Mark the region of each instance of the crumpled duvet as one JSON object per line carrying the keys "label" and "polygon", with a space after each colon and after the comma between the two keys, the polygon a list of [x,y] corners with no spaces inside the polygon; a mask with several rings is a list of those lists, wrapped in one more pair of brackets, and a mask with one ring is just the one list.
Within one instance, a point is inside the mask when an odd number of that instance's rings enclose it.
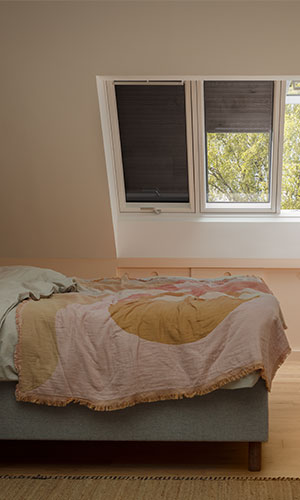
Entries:
{"label": "crumpled duvet", "polygon": [[76,291],[76,284],[72,278],[68,278],[58,272],[47,269],[39,268],[28,266],[5,266],[0,268],[0,328],[9,312],[19,303],[27,298],[31,298],[37,300],[43,297],[47,297],[55,293],[70,291]]}
{"label": "crumpled duvet", "polygon": [[15,346],[17,342],[17,331],[15,325],[15,309],[18,304],[24,300],[30,298],[36,300],[44,297],[48,297],[55,293],[62,293],[77,290],[77,284],[73,278],[69,278],[58,272],[48,269],[29,266],[4,266],[0,268],[0,380],[15,380],[15,371],[12,366],[12,362]]}

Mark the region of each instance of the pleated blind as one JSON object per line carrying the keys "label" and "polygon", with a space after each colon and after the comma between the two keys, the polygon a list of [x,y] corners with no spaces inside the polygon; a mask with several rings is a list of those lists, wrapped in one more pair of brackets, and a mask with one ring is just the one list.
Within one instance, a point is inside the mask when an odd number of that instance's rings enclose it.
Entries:
{"label": "pleated blind", "polygon": [[185,103],[185,90],[184,85],[158,84],[153,85],[143,84],[116,84],[115,88],[120,136],[123,168],[127,202],[185,202],[189,201]]}
{"label": "pleated blind", "polygon": [[206,132],[210,133],[227,132],[271,132],[272,128],[273,102],[274,83],[271,81],[206,81],[204,84],[205,118]]}

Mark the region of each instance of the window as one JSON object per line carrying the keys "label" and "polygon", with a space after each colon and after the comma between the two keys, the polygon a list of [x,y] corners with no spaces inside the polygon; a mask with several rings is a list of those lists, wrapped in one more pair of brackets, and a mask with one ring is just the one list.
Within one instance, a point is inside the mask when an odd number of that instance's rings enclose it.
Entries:
{"label": "window", "polygon": [[[286,102],[286,82],[263,80],[210,80],[186,81],[172,80],[110,81],[102,83],[108,110],[112,150],[112,160],[120,212],[140,212],[245,213],[277,213],[282,208],[300,209],[300,82],[289,82]],[[284,147],[283,142],[283,130],[284,114],[285,118]],[[280,191],[282,169],[282,197]]]}
{"label": "window", "polygon": [[286,99],[285,112],[284,141],[283,153],[282,172],[281,208],[289,210],[300,210],[300,82],[295,82],[288,82]]}
{"label": "window", "polygon": [[126,202],[164,202],[189,203],[188,172],[185,97],[185,89],[183,84],[145,85],[116,84],[115,89],[120,136]]}
{"label": "window", "polygon": [[111,88],[111,111],[114,122],[114,133],[113,138],[115,149],[117,183],[121,211],[154,211],[158,213],[162,211],[176,211],[183,212],[194,211],[194,200],[193,157],[191,135],[191,120],[190,87],[189,83],[176,82],[115,82]]}
{"label": "window", "polygon": [[206,142],[206,176],[207,180],[206,193],[206,203],[270,203],[270,196],[271,153],[272,139],[273,97],[274,82],[268,81],[253,82],[249,81],[209,81],[204,83],[205,122]]}

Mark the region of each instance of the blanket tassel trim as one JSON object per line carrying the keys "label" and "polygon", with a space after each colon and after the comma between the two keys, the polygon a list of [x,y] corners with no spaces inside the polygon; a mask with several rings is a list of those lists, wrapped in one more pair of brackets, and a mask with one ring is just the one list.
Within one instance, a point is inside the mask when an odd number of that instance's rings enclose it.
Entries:
{"label": "blanket tassel trim", "polygon": [[[235,373],[230,374],[226,377],[204,388],[202,387],[187,391],[183,390],[176,390],[160,392],[143,393],[127,397],[117,400],[95,403],[80,397],[56,397],[56,399],[41,395],[37,396],[28,394],[24,396],[18,388],[16,388],[16,397],[17,401],[28,402],[60,407],[66,406],[70,403],[78,403],[96,411],[111,411],[125,408],[135,406],[136,404],[162,401],[167,400],[176,400],[186,398],[191,398],[195,396],[201,396],[221,388],[228,383],[235,381],[257,370],[260,370],[260,377],[264,379],[268,390],[271,391],[271,385],[266,375],[262,364],[258,363],[250,366]],[[286,359],[286,358],[291,351],[289,347],[280,357],[276,364],[276,371]]]}

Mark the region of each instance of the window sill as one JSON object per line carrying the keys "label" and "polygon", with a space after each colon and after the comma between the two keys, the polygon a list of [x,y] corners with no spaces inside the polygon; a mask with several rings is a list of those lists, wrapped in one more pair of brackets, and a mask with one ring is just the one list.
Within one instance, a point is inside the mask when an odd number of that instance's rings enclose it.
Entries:
{"label": "window sill", "polygon": [[273,223],[296,222],[300,223],[300,210],[284,210],[277,214],[238,213],[223,213],[225,214],[207,213],[203,214],[197,213],[162,213],[156,214],[152,213],[119,213],[119,220],[122,221],[156,221],[180,221],[208,223],[211,222],[222,222],[227,223],[238,222],[259,223],[266,222]]}

